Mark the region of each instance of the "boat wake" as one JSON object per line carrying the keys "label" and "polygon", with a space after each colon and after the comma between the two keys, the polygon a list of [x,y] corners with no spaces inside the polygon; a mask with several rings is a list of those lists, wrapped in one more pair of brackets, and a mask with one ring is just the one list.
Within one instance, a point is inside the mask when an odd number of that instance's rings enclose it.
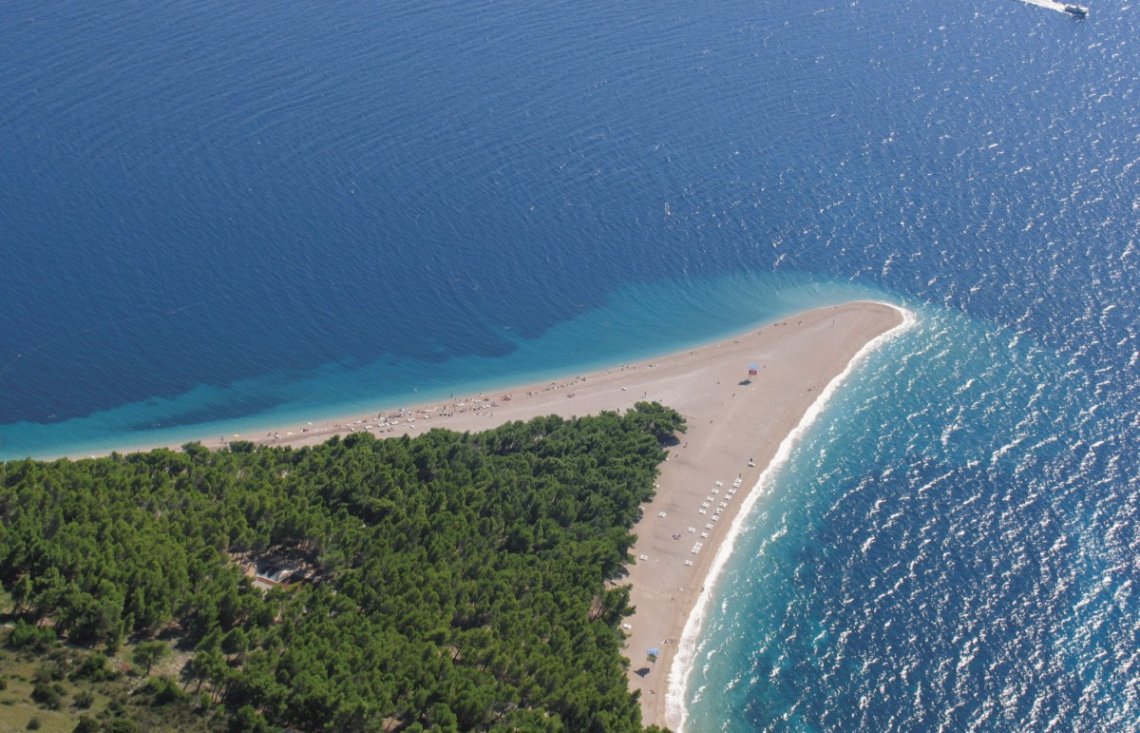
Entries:
{"label": "boat wake", "polygon": [[1083,18],[1088,14],[1088,8],[1087,6],[1070,3],[1055,2],[1054,0],[1023,0],[1025,3],[1049,9],[1068,14],[1074,17]]}

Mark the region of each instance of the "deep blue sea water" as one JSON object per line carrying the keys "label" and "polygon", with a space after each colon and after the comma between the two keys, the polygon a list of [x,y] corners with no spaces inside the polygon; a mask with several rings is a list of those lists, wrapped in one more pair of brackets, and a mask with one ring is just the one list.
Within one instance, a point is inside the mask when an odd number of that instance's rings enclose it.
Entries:
{"label": "deep blue sea water", "polygon": [[1133,731],[1140,716],[1140,459],[1140,349],[1135,325],[1140,304],[1140,5],[1096,3],[1084,22],[1020,2],[625,2],[265,3],[6,0],[0,17],[0,457],[46,456],[233,432],[612,363],[714,338],[807,306],[871,296],[910,306],[920,324],[873,356],[846,385],[799,446],[757,511],[721,581],[689,684],[688,731]]}

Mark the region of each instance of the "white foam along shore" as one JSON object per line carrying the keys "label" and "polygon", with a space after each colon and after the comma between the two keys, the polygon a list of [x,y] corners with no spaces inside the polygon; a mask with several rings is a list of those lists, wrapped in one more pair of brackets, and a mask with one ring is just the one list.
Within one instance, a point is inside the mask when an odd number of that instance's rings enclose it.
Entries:
{"label": "white foam along shore", "polygon": [[762,471],[753,487],[745,497],[708,570],[703,587],[689,614],[670,668],[665,705],[665,723],[678,733],[683,733],[687,717],[685,703],[701,630],[703,626],[718,583],[744,525],[749,521],[756,503],[775,482],[799,441],[813,425],[841,386],[868,356],[918,322],[912,311],[886,303],[882,303],[899,311],[903,319],[902,323],[869,341],[852,357],[843,371],[832,379],[807,410],[798,424],[783,439],[768,466]]}
{"label": "white foam along shore", "polygon": [[[634,529],[636,562],[627,567],[633,613],[622,626],[626,634],[625,654],[632,663],[641,659],[641,652],[654,648],[660,653],[647,666],[630,665],[629,687],[640,695],[644,722],[664,724],[668,717],[666,688],[672,683],[654,674],[658,662],[667,675],[694,609],[708,602],[702,585],[716,576],[723,559],[712,567],[749,491],[729,489],[714,503],[722,479],[736,472],[740,485],[763,486],[761,471],[783,459],[789,432],[811,420],[833,390],[828,386],[844,377],[865,353],[881,342],[880,337],[907,322],[908,313],[891,304],[862,300],[799,312],[716,342],[664,354],[638,363],[615,365],[589,374],[427,403],[387,414],[365,413],[271,431],[255,441],[270,445],[313,446],[334,436],[363,431],[382,437],[418,436],[434,428],[478,432],[507,422],[554,414],[569,417],[630,409],[639,401],[655,401],[679,411],[689,425],[681,444],[672,446],[658,476],[657,492]],[[688,534],[701,536],[692,546],[681,540]],[[690,635],[689,657],[699,622]]]}

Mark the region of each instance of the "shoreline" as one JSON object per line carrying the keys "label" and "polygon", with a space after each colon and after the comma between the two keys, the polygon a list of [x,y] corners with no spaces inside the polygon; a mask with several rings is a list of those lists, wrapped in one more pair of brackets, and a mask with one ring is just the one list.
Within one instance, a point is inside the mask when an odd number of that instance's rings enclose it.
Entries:
{"label": "shoreline", "polygon": [[[829,397],[863,357],[913,318],[908,311],[881,302],[860,301],[801,312],[705,349],[704,360],[696,352],[675,356],[679,362],[693,356],[694,361],[684,366],[685,390],[660,397],[651,391],[650,396],[684,415],[689,429],[661,467],[656,495],[633,530],[638,539],[630,552],[636,559],[623,582],[631,583],[631,603],[636,612],[624,622],[631,689],[640,692],[643,722],[677,728],[685,723],[684,692],[703,616],[719,571],[731,550],[731,537],[740,530],[739,521],[762,494],[761,478],[799,436],[805,421],[819,413]],[[749,362],[758,362],[758,374],[750,378],[746,372]]]}
{"label": "shoreline", "polygon": [[[823,403],[866,352],[909,321],[909,312],[891,304],[862,300],[790,314],[723,340],[577,376],[437,400],[398,409],[305,423],[262,433],[201,439],[202,445],[215,450],[234,440],[294,448],[323,443],[332,437],[365,430],[378,437],[418,436],[433,428],[477,432],[512,421],[553,414],[567,418],[632,407],[638,401],[660,402],[684,415],[688,429],[660,467],[656,492],[632,531],[638,537],[630,552],[634,560],[618,583],[631,585],[631,603],[635,611],[623,624],[630,690],[639,692],[644,724],[674,724],[685,719],[680,697],[711,585],[731,546],[743,505],[751,506],[762,493],[761,478],[816,405]],[[119,450],[124,453],[164,447],[180,451],[181,445],[160,444]],[[685,651],[678,655],[678,640],[689,640]],[[659,651],[654,662],[647,659],[649,648]]]}
{"label": "shoreline", "polygon": [[900,308],[901,322],[870,340],[853,355],[843,370],[832,379],[804,413],[799,423],[783,438],[770,461],[760,473],[755,484],[749,489],[705,574],[704,583],[688,613],[677,650],[670,667],[664,713],[656,722],[661,725],[668,725],[678,733],[682,732],[688,718],[685,699],[701,633],[717,586],[744,528],[744,523],[759,500],[767,494],[790,457],[795,447],[816,422],[841,387],[866,359],[892,338],[912,327],[916,321],[912,312]]}

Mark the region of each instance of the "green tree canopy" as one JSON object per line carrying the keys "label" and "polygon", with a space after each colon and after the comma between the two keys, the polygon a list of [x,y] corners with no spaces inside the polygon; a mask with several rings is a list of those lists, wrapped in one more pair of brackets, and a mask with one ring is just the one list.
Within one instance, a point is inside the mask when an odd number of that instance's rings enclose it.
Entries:
{"label": "green tree canopy", "polygon": [[[135,641],[134,660],[148,672],[170,646],[153,638],[160,630],[191,650],[183,682],[225,706],[233,730],[289,727],[311,730],[487,730],[620,731],[640,729],[639,705],[627,688],[620,621],[629,611],[627,589],[613,586],[629,559],[632,526],[651,494],[664,447],[685,424],[678,414],[657,404],[641,403],[629,411],[568,420],[549,416],[469,435],[434,429],[421,437],[378,440],[364,433],[297,450],[235,443],[215,453],[193,443],[180,452],[165,450],[79,461],[14,461],[0,465],[0,577],[28,623],[50,618],[69,641],[113,648],[125,634]],[[20,621],[9,642],[36,647],[51,644],[56,635]],[[164,684],[154,698],[179,699]],[[272,578],[252,584],[254,571]]]}

